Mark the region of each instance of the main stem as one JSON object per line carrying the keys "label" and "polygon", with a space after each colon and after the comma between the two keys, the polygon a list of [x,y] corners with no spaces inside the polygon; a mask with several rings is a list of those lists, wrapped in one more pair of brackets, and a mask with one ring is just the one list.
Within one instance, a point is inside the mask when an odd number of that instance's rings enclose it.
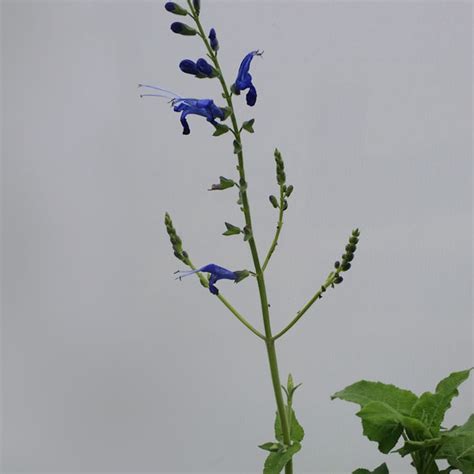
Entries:
{"label": "main stem", "polygon": [[[242,206],[245,219],[245,223],[250,232],[250,237],[248,240],[255,269],[261,305],[265,336],[265,340],[272,382],[276,403],[280,418],[284,441],[287,446],[291,445],[290,432],[286,415],[279,374],[275,344],[272,335],[268,302],[263,271],[261,267],[256,244],[253,232],[250,209],[246,188],[244,161],[240,131],[235,113],[231,96],[221,70],[217,55],[212,49],[204,32],[198,16],[193,7],[190,0],[188,0],[188,4],[193,12],[193,17],[196,23],[200,35],[204,42],[215,67],[219,73],[218,77],[222,87],[224,96],[231,113],[230,115],[233,132],[241,150],[237,153],[239,177],[240,177]],[[289,461],[285,467],[285,474],[293,474],[292,461]]]}

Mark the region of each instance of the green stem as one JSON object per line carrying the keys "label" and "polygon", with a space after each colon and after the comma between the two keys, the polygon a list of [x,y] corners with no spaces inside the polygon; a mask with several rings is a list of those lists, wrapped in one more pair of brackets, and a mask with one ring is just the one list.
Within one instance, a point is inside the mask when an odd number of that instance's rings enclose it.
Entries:
{"label": "green stem", "polygon": [[[265,337],[267,353],[270,369],[273,388],[278,411],[280,416],[284,441],[287,446],[291,444],[289,428],[285,411],[285,406],[282,394],[275,345],[272,335],[269,310],[264,277],[259,258],[255,239],[253,234],[249,202],[247,195],[244,162],[240,132],[230,93],[223,76],[221,68],[216,54],[212,49],[202,27],[200,21],[193,8],[191,1],[187,0],[188,5],[191,11],[200,35],[214,64],[214,66],[219,73],[218,78],[221,84],[224,97],[231,112],[230,116],[235,139],[238,142],[240,151],[237,153],[239,174],[241,187],[240,192],[246,227],[250,230],[250,236],[248,240],[254,265],[260,298],[263,321],[265,332]],[[285,474],[292,474],[292,464],[290,461],[285,467]]]}
{"label": "green stem", "polygon": [[262,267],[262,271],[265,271],[271,257],[278,243],[279,236],[283,225],[283,219],[284,193],[283,186],[280,186],[280,201],[279,216],[275,235],[266,257],[264,263]]}

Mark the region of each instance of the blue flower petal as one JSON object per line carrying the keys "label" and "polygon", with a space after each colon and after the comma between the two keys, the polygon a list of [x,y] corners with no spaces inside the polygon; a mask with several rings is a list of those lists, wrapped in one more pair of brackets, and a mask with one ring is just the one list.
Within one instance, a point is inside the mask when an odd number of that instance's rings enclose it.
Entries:
{"label": "blue flower petal", "polygon": [[249,106],[254,106],[256,102],[257,96],[257,92],[255,88],[252,83],[252,85],[250,85],[249,90],[246,96],[246,101]]}

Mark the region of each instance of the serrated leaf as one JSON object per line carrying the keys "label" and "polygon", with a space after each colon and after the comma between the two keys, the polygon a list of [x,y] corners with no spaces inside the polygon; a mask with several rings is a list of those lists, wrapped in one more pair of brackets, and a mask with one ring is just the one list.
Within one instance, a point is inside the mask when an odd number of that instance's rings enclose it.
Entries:
{"label": "serrated leaf", "polygon": [[296,442],[294,444],[288,447],[285,451],[281,452],[270,453],[265,462],[264,467],[263,474],[279,474],[283,470],[285,466],[292,458],[301,448],[300,443]]}
{"label": "serrated leaf", "polygon": [[216,123],[214,124],[215,130],[212,136],[218,136],[222,135],[226,133],[230,130],[228,126],[223,124]]}
{"label": "serrated leaf", "polygon": [[227,229],[228,230],[224,232],[223,235],[227,236],[240,234],[241,233],[241,229],[240,228],[229,223],[225,222],[225,225]]}
{"label": "serrated leaf", "polygon": [[253,125],[255,121],[255,119],[251,119],[247,121],[246,121],[242,124],[242,128],[250,133],[254,133]]}
{"label": "serrated leaf", "polygon": [[[304,437],[304,430],[297,420],[295,413],[293,409],[291,409],[290,424],[290,437],[291,441],[301,442]],[[283,433],[279,413],[277,410],[276,414],[274,426],[276,439],[283,442]],[[288,406],[284,406],[287,413],[288,413]]]}
{"label": "serrated leaf", "polygon": [[367,470],[369,469],[363,469],[361,468],[356,470],[351,474],[389,474],[388,466],[384,463],[383,463],[374,470],[372,471]]}
{"label": "serrated leaf", "polygon": [[430,437],[430,433],[424,424],[419,420],[404,415],[384,402],[371,402],[364,406],[357,414],[361,419],[363,427],[363,432],[369,439],[378,443],[380,451],[386,454],[396,445],[404,429],[406,429],[415,436],[420,439],[424,439]]}
{"label": "serrated leaf", "polygon": [[411,416],[415,417],[424,422],[435,434],[439,433],[441,424],[444,418],[446,412],[451,406],[451,402],[454,397],[458,396],[458,388],[469,376],[471,369],[455,372],[451,374],[437,385],[435,393],[426,392],[422,394],[412,408]]}
{"label": "serrated leaf", "polygon": [[358,404],[363,407],[372,402],[382,402],[388,405],[403,414],[410,415],[413,406],[417,400],[417,396],[410,391],[402,389],[390,384],[384,384],[380,382],[375,382],[362,380],[351,385],[331,396],[331,400],[337,398]]}
{"label": "serrated leaf", "polygon": [[284,446],[279,443],[273,442],[269,442],[265,443],[262,443],[264,444],[257,446],[260,448],[267,451],[273,452],[277,452],[281,450]]}
{"label": "serrated leaf", "polygon": [[464,474],[474,474],[474,415],[471,415],[467,422],[463,425],[455,428],[442,434],[442,436],[445,440],[444,444],[438,452],[436,456],[437,459],[446,459],[450,465],[458,469]]}

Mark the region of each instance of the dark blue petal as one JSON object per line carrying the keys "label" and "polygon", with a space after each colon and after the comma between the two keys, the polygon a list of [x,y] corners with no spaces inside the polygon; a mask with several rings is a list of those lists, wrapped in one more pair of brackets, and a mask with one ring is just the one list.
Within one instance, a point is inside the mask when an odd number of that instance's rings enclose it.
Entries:
{"label": "dark blue petal", "polygon": [[209,284],[209,291],[214,295],[218,295],[219,293],[219,291],[217,287],[210,283]]}
{"label": "dark blue petal", "polygon": [[184,111],[181,116],[180,121],[183,127],[183,135],[188,135],[190,134],[190,130],[189,125],[186,119],[186,114]]}
{"label": "dark blue petal", "polygon": [[195,63],[191,60],[187,59],[180,61],[179,68],[180,68],[182,72],[189,74],[195,75],[199,73],[196,63]]}
{"label": "dark blue petal", "polygon": [[247,105],[252,106],[254,106],[256,102],[257,96],[257,92],[252,83],[249,88],[249,90],[246,96],[246,99]]}

